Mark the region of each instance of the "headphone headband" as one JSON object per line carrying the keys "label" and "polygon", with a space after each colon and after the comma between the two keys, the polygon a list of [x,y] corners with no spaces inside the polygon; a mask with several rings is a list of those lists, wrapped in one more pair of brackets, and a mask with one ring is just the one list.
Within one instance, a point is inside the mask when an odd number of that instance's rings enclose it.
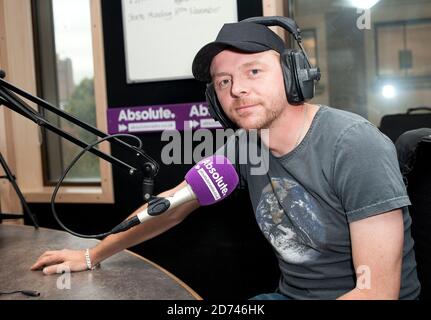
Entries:
{"label": "headphone headband", "polygon": [[299,27],[298,26],[295,21],[290,18],[286,17],[278,16],[267,16],[263,17],[253,17],[242,20],[240,21],[243,22],[247,22],[265,25],[266,26],[279,26],[287,30],[294,36],[295,40],[301,42],[302,40],[300,32],[301,32]]}
{"label": "headphone headband", "polygon": [[310,68],[312,68],[308,55],[303,47],[302,42],[301,30],[293,19],[287,17],[277,16],[266,16],[264,17],[253,17],[242,20],[241,22],[246,22],[259,24],[267,26],[278,26],[288,31],[293,35],[306,59],[307,62]]}

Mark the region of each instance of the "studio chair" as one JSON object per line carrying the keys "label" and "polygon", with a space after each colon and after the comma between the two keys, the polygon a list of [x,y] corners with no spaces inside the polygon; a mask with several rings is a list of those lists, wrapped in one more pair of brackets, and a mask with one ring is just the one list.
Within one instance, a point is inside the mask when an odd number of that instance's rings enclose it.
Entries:
{"label": "studio chair", "polygon": [[431,300],[431,164],[431,128],[420,128],[422,129],[411,130],[404,133],[398,138],[395,144],[397,149],[401,172],[412,204],[409,209],[412,220],[411,232],[415,243],[414,249],[416,257],[418,277],[422,287],[420,295],[421,300]]}
{"label": "studio chair", "polygon": [[387,135],[394,143],[404,132],[420,128],[431,128],[431,106],[420,106],[415,108],[409,108],[406,113],[392,114],[386,115],[382,117],[381,122],[379,127],[380,131]]}

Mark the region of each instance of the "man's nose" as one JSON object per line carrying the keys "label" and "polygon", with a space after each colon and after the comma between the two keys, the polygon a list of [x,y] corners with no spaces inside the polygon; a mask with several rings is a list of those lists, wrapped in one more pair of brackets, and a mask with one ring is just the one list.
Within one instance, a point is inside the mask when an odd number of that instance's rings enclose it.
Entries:
{"label": "man's nose", "polygon": [[236,79],[232,82],[231,91],[232,95],[235,97],[241,97],[245,95],[249,92],[248,86],[246,85],[245,81],[241,81],[240,79]]}

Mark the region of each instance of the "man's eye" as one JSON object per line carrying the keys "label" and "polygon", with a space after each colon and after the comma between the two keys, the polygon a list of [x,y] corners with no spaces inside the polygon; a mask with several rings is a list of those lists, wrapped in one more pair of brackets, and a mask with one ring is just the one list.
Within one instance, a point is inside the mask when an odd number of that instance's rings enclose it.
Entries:
{"label": "man's eye", "polygon": [[222,89],[228,87],[230,83],[230,80],[228,79],[224,79],[218,82],[218,87]]}
{"label": "man's eye", "polygon": [[261,70],[259,69],[251,69],[250,72],[251,75],[255,76],[259,74]]}

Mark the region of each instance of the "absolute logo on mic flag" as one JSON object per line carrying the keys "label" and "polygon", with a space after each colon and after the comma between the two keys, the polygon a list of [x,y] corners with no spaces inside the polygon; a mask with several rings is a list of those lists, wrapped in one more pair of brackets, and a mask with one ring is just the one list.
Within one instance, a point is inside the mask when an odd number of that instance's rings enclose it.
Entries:
{"label": "absolute logo on mic flag", "polygon": [[239,178],[234,167],[226,157],[218,155],[216,155],[204,159],[200,161],[186,174],[185,179],[196,195],[198,202],[203,206],[212,204],[221,200],[228,196],[235,188],[238,184]]}
{"label": "absolute logo on mic flag", "polygon": [[[215,200],[219,200],[221,197],[219,192],[214,183],[218,185],[219,189],[223,195],[227,195],[226,194],[228,190],[227,185],[224,181],[224,177],[219,174],[213,166],[213,163],[207,158],[203,163],[205,169],[198,165],[195,167],[197,171],[209,189]],[[211,177],[207,174],[210,173]],[[213,183],[213,179],[215,179]]]}

